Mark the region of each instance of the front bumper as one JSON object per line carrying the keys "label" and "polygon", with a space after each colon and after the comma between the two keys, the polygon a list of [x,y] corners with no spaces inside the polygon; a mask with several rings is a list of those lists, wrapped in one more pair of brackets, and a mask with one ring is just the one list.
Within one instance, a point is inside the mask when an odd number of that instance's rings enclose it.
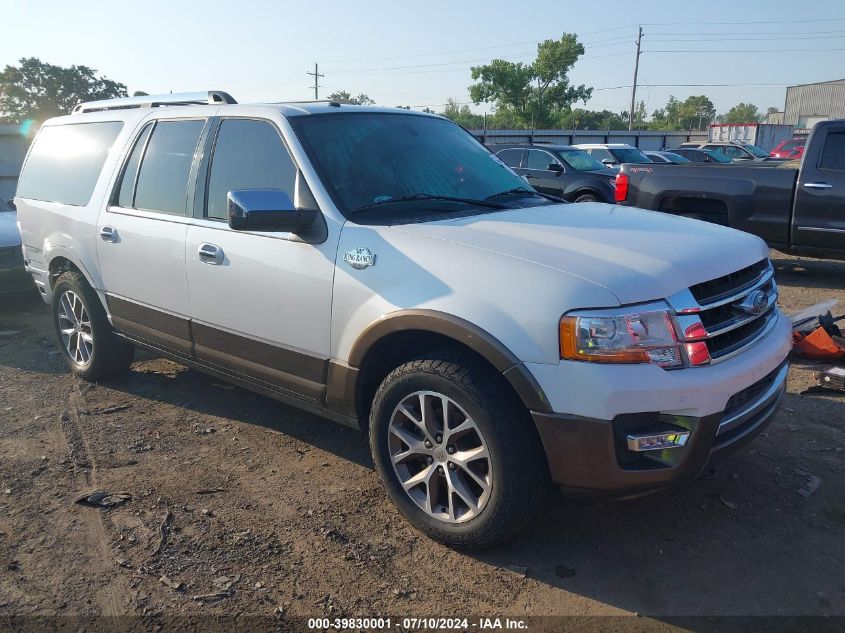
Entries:
{"label": "front bumper", "polygon": [[[781,315],[776,327],[761,341],[735,358],[715,366],[668,371],[652,366],[630,366],[624,367],[582,363],[592,384],[582,383],[583,376],[572,367],[566,368],[570,383],[581,384],[581,395],[571,408],[578,413],[531,412],[543,443],[553,481],[567,489],[620,494],[631,494],[650,489],[668,486],[678,481],[694,477],[713,459],[742,445],[758,434],[773,418],[785,394],[791,334],[788,320]],[[642,452],[630,450],[627,436],[657,432],[690,432],[685,446]],[[582,414],[588,406],[599,412],[610,412],[608,416]],[[621,370],[627,381],[619,382],[614,374]],[[546,393],[550,393],[548,384],[538,380]]]}

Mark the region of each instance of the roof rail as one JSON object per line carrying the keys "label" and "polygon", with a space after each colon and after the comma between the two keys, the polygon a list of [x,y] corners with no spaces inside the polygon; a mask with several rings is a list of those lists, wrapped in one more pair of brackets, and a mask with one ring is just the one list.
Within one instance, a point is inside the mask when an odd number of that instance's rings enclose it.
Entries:
{"label": "roof rail", "polygon": [[181,93],[158,95],[147,95],[80,103],[74,108],[71,114],[119,109],[159,107],[166,105],[199,105],[236,104],[237,102],[232,96],[222,91],[210,90],[206,92]]}

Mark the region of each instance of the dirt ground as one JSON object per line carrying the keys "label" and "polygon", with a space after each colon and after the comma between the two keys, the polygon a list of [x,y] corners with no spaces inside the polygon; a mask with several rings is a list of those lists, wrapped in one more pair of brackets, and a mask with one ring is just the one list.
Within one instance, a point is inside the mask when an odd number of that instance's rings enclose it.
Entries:
{"label": "dirt ground", "polygon": [[[786,403],[769,429],[715,472],[674,490],[632,500],[555,500],[551,512],[503,547],[482,553],[460,553],[436,544],[410,528],[388,501],[373,470],[364,435],[141,352],[128,376],[114,383],[91,385],[71,377],[58,353],[47,308],[37,299],[0,306],[0,616],[133,615],[152,620],[176,616],[266,616],[274,622],[303,623],[297,616],[497,616],[579,615],[584,626],[595,625],[598,616],[640,614],[637,620],[670,627],[673,616],[726,615],[845,615],[845,483],[842,476],[845,441],[845,396],[800,393],[811,385],[812,364],[795,362],[790,372]],[[845,263],[787,257],[773,251],[783,310],[790,312],[827,298],[840,298],[839,312],[845,312]],[[129,493],[131,500],[108,511],[75,504],[81,494],[95,490]],[[810,473],[821,479],[819,490],[807,498],[798,493]]]}

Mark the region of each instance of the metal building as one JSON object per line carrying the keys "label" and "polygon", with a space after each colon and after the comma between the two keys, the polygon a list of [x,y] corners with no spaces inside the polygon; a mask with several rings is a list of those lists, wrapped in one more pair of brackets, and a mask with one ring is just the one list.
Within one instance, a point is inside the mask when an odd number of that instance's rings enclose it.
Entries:
{"label": "metal building", "polygon": [[787,87],[783,119],[782,123],[793,125],[799,129],[806,129],[811,128],[819,121],[831,119],[845,119],[845,79],[825,82],[792,86]]}

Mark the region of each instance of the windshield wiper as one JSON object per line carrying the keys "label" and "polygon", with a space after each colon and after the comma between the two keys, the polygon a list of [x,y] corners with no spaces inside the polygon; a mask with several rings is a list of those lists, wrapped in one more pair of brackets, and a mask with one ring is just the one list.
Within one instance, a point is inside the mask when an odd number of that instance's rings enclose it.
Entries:
{"label": "windshield wiper", "polygon": [[549,194],[542,193],[535,190],[530,190],[524,187],[519,187],[500,192],[487,197],[486,200],[489,200],[493,198],[511,195],[530,195],[542,197],[552,201],[561,202],[566,201],[559,197]]}
{"label": "windshield wiper", "polygon": [[434,194],[420,193],[416,194],[383,200],[362,206],[357,208],[352,211],[354,213],[386,205],[412,201],[448,201],[461,203],[497,209],[506,209],[511,208],[506,205],[492,201],[488,199],[476,199]]}

